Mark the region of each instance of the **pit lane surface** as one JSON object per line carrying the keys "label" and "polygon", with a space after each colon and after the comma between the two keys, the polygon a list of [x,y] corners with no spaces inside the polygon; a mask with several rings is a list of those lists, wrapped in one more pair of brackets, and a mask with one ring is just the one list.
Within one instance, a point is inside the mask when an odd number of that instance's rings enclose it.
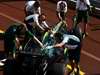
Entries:
{"label": "pit lane surface", "polygon": [[[83,41],[83,47],[81,53],[81,57],[80,66],[82,70],[83,71],[87,74],[85,75],[100,75],[100,50],[99,52],[100,46],[100,33],[99,29],[98,31],[92,31],[90,30],[96,26],[96,25],[100,25],[100,19],[98,19],[94,17],[90,17],[90,21],[88,26],[88,30],[89,36],[86,37]],[[13,1],[11,2],[0,2],[0,29],[1,29],[5,31],[12,23],[14,23],[15,20],[23,21],[24,19],[25,14],[24,13],[24,8],[25,2],[23,1]],[[42,12],[44,12],[47,16],[47,21],[50,26],[55,25],[58,21],[57,17],[56,16],[56,5],[50,2],[46,1],[41,1]],[[67,20],[66,20],[69,27],[69,29],[72,25],[72,16],[76,15],[75,14],[75,11],[70,9],[68,9]],[[3,41],[1,39],[0,44],[0,51],[4,51],[3,45]],[[1,72],[0,72],[0,75],[4,74]]]}

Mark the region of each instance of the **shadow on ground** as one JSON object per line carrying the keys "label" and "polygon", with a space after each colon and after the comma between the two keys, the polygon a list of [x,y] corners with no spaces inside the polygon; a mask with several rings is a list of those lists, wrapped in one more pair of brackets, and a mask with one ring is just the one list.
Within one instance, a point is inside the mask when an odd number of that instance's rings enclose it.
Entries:
{"label": "shadow on ground", "polygon": [[92,75],[100,75],[100,73],[96,73],[94,74],[89,74]]}

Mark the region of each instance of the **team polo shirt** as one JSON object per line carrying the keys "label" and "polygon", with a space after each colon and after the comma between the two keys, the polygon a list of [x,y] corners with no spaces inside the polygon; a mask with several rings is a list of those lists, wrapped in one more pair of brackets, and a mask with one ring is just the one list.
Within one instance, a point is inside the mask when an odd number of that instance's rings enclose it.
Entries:
{"label": "team polo shirt", "polygon": [[[38,20],[39,14],[32,14],[34,15],[30,15],[25,18],[25,20],[28,24],[33,26],[33,27],[37,25],[38,24],[39,24]],[[37,24],[36,25],[36,23],[37,23]]]}
{"label": "team polo shirt", "polygon": [[74,35],[70,35],[66,34],[63,36],[64,38],[62,42],[65,44],[67,43],[68,44],[73,45],[77,45],[80,41],[80,39]]}
{"label": "team polo shirt", "polygon": [[84,2],[83,2],[79,0],[77,0],[76,5],[76,9],[81,10],[87,10],[88,9],[87,5],[90,6],[90,4],[89,0],[84,0]]}
{"label": "team polo shirt", "polygon": [[[35,25],[33,27],[37,25],[37,26],[41,27],[40,26],[44,29],[49,27],[47,23],[45,22],[47,21],[42,21],[40,24],[38,19],[39,15],[40,14],[32,14],[34,15],[30,15],[25,18],[25,22],[26,20],[28,24],[33,25]],[[34,22],[35,22],[35,23],[34,24]]]}

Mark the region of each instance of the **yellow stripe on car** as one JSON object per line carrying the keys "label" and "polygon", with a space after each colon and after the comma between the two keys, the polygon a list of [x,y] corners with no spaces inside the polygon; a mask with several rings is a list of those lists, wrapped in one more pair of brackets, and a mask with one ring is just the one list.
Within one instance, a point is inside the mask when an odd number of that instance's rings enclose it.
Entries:
{"label": "yellow stripe on car", "polygon": [[0,33],[4,33],[4,31],[0,29]]}
{"label": "yellow stripe on car", "polygon": [[[66,68],[70,70],[72,69],[71,66],[72,65],[67,64]],[[85,72],[84,72],[80,70],[79,74],[80,72],[80,75],[85,75]]]}

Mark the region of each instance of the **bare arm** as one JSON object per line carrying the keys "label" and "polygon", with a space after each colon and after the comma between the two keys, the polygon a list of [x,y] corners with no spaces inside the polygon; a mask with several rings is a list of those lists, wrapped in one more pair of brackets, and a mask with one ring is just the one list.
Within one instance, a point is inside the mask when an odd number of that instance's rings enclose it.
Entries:
{"label": "bare arm", "polygon": [[38,10],[38,13],[41,14],[41,8],[39,6]]}
{"label": "bare arm", "polygon": [[53,46],[53,47],[58,48],[60,48],[64,46],[64,43],[60,42],[62,43],[59,43]]}
{"label": "bare arm", "polygon": [[40,25],[38,21],[35,22],[38,27],[43,31],[44,31],[44,28],[41,26]]}
{"label": "bare arm", "polygon": [[18,38],[16,36],[16,40],[15,38],[16,42],[16,45],[18,49],[20,46],[20,42]]}

